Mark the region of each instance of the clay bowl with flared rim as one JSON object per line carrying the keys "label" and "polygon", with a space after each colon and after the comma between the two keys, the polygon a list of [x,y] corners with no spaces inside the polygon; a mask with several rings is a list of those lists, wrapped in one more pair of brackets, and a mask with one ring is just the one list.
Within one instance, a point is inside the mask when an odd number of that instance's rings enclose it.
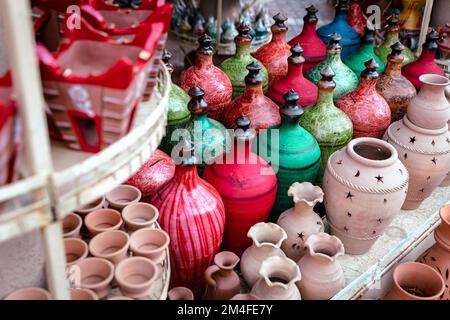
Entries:
{"label": "clay bowl with flared rim", "polygon": [[130,248],[134,255],[148,258],[157,264],[159,264],[163,262],[166,256],[166,249],[168,248],[170,241],[170,237],[165,231],[157,229],[145,228],[137,231],[132,234],[130,238]]}
{"label": "clay bowl with flared rim", "polygon": [[78,215],[73,213],[69,213],[62,221],[63,233],[63,237],[66,238],[80,238],[80,231],[83,224],[82,218]]}
{"label": "clay bowl with flared rim", "polygon": [[76,264],[86,258],[89,252],[88,251],[88,246],[83,240],[76,238],[68,238],[64,240],[65,254],[67,266],[71,266]]}
{"label": "clay bowl with flared rim", "polygon": [[114,265],[109,261],[105,259],[93,257],[90,257],[83,260],[75,265],[79,267],[80,277],[80,287],[86,289],[90,289],[96,294],[99,299],[102,299],[106,297],[111,289],[110,283],[112,282],[114,275]]}
{"label": "clay bowl with flared rim", "polygon": [[120,262],[128,257],[129,241],[129,236],[126,232],[118,230],[110,230],[99,234],[92,238],[89,244],[89,251],[92,256],[100,258],[106,259],[116,265]]}
{"label": "clay bowl with flared rim", "polygon": [[118,230],[121,226],[123,221],[122,220],[120,212],[116,210],[112,209],[99,209],[88,214],[85,218],[85,225],[88,230],[91,237],[103,232],[113,230]]}
{"label": "clay bowl with flared rim", "polygon": [[113,297],[106,300],[135,300],[133,299],[128,297],[122,296],[115,296],[117,297]]}
{"label": "clay bowl with flared rim", "polygon": [[154,227],[159,215],[158,209],[154,206],[146,203],[139,202],[126,206],[122,211],[122,217],[125,223],[125,227],[127,231],[132,232],[145,228],[150,228]]}
{"label": "clay bowl with flared rim", "polygon": [[180,300],[178,301],[187,300],[194,300],[194,295],[192,291],[189,288],[185,287],[174,287],[176,288],[172,288],[168,293],[168,299],[171,300]]}
{"label": "clay bowl with flared rim", "polygon": [[242,294],[238,294],[231,298],[230,300],[261,300],[258,296],[254,295],[255,294],[247,293],[244,294],[240,293]]}
{"label": "clay bowl with flared rim", "polygon": [[98,300],[98,298],[96,294],[91,290],[87,289],[83,289],[79,288],[81,289],[72,289],[70,290],[70,294],[71,300]]}
{"label": "clay bowl with flared rim", "polygon": [[109,207],[120,211],[127,206],[131,204],[136,203],[140,201],[142,196],[141,191],[135,187],[128,185],[120,185],[113,190],[107,193],[106,198],[109,204]]}
{"label": "clay bowl with flared rim", "polygon": [[132,257],[124,260],[117,265],[115,272],[115,278],[123,295],[135,299],[146,298],[149,294],[153,284],[158,276],[158,272],[156,264],[152,261],[144,257]]}
{"label": "clay bowl with flared rim", "polygon": [[101,196],[103,197],[97,199],[90,203],[74,211],[74,213],[75,213],[79,215],[83,218],[88,214],[99,209],[105,208],[106,206],[106,198],[105,196]]}
{"label": "clay bowl with flared rim", "polygon": [[6,297],[4,300],[51,300],[51,294],[47,290],[40,288],[35,287],[31,287],[29,288],[25,288],[19,289],[15,291]]}

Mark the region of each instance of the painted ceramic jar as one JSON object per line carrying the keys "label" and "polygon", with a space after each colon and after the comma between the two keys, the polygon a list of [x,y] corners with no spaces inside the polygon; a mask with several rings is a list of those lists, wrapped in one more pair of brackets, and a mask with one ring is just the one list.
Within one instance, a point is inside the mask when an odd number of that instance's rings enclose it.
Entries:
{"label": "painted ceramic jar", "polygon": [[408,188],[408,171],[399,159],[396,149],[385,141],[373,138],[358,138],[351,141],[346,147],[335,153],[329,158],[323,185],[327,217],[331,230],[331,234],[336,235],[344,244],[346,253],[353,254],[362,254],[368,251],[399,211],[406,197],[406,192]]}
{"label": "painted ceramic jar", "polygon": [[316,13],[319,11],[312,5],[306,8],[307,13],[303,19],[304,23],[302,32],[300,34],[289,41],[290,47],[294,46],[298,43],[304,49],[303,56],[305,60],[303,70],[304,73],[310,69],[318,63],[324,61],[326,57],[326,46],[320,39],[317,34],[316,29],[318,19]]}
{"label": "painted ceramic jar", "polygon": [[251,240],[246,236],[250,228],[257,223],[266,221],[273,206],[277,192],[277,179],[275,173],[266,161],[251,151],[253,141],[255,137],[254,130],[249,129],[250,121],[245,117],[241,117],[236,120],[238,128],[235,133],[233,150],[223,156],[222,161],[206,167],[203,177],[218,190],[224,202],[226,214],[226,221],[222,249],[233,252],[240,256],[245,249],[251,245]]}
{"label": "painted ceramic jar", "polygon": [[197,56],[196,63],[182,74],[180,78],[180,87],[184,89],[187,93],[193,86],[200,86],[206,91],[205,99],[208,104],[208,108],[207,113],[210,118],[220,121],[225,107],[228,105],[232,98],[232,85],[230,80],[227,75],[213,64],[213,56],[214,50],[211,44],[212,40],[206,33],[198,39],[200,45],[197,51]]}
{"label": "painted ceramic jar", "polygon": [[336,102],[336,106],[346,113],[352,121],[353,125],[353,138],[366,137],[382,138],[385,131],[391,122],[391,111],[389,106],[385,100],[376,90],[376,84],[379,76],[376,70],[379,66],[375,60],[372,59],[365,62],[366,69],[361,74],[360,86],[354,91],[347,94],[342,97]]}
{"label": "painted ceramic jar", "polygon": [[365,33],[363,29],[367,26],[367,22],[364,16],[364,14],[361,3],[363,1],[359,0],[350,0],[348,10],[347,21],[350,26],[362,37],[363,37]]}
{"label": "painted ceramic jar", "polygon": [[233,270],[239,262],[239,257],[234,253],[227,251],[221,251],[214,258],[214,264],[207,268],[205,272],[205,280],[207,284],[206,291],[203,297],[204,300],[228,300],[240,293],[240,279],[237,273]]}
{"label": "painted ceramic jar", "polygon": [[243,94],[245,90],[245,78],[248,72],[246,66],[255,61],[261,65],[261,75],[263,78],[263,91],[266,92],[268,85],[268,74],[266,68],[250,54],[250,49],[252,42],[252,38],[250,34],[251,29],[246,23],[241,23],[238,27],[239,34],[235,39],[236,51],[235,55],[227,59],[220,65],[220,69],[224,71],[230,79],[233,89],[233,94],[232,98],[235,99]]}
{"label": "painted ceramic jar", "polygon": [[314,212],[314,206],[319,202],[323,202],[323,192],[321,188],[313,185],[308,182],[299,183],[295,181],[288,190],[288,196],[293,197],[294,207],[283,212],[276,223],[286,231],[288,238],[282,244],[281,249],[285,252],[286,256],[296,262],[305,254],[305,241],[312,235],[317,233],[324,232],[324,225],[322,220],[318,214]]}
{"label": "painted ceramic jar", "polygon": [[291,89],[297,92],[300,96],[298,102],[300,105],[304,107],[312,105],[317,101],[318,89],[316,85],[303,77],[303,65],[305,61],[304,57],[302,56],[303,48],[298,43],[290,49],[292,54],[288,59],[288,72],[286,76],[279,80],[273,82],[266,94],[270,98],[280,106],[282,106],[285,102],[283,95]]}
{"label": "painted ceramic jar", "polygon": [[342,38],[339,34],[333,32],[330,36],[329,43],[327,47],[327,55],[326,60],[318,64],[307,72],[306,78],[317,84],[322,77],[321,72],[327,66],[331,67],[335,74],[334,80],[336,84],[336,87],[333,92],[333,99],[336,101],[345,94],[352,91],[357,88],[359,81],[358,76],[347,66],[341,61],[341,47],[340,42]]}
{"label": "painted ceramic jar", "polygon": [[333,94],[336,84],[333,80],[335,74],[329,65],[321,71],[322,78],[318,83],[319,90],[318,101],[312,108],[305,111],[300,120],[300,125],[313,135],[319,144],[321,152],[321,165],[316,183],[321,184],[328,159],[334,152],[344,147],[351,140],[353,133],[353,126],[349,117],[341,110],[336,107],[333,102]]}
{"label": "painted ceramic jar", "polygon": [[386,100],[391,110],[391,121],[394,122],[403,118],[407,111],[410,101],[416,94],[416,90],[410,81],[401,74],[401,67],[404,57],[402,54],[404,47],[400,42],[397,42],[391,46],[392,52],[388,57],[388,61],[384,73],[381,74],[376,85],[377,92]]}

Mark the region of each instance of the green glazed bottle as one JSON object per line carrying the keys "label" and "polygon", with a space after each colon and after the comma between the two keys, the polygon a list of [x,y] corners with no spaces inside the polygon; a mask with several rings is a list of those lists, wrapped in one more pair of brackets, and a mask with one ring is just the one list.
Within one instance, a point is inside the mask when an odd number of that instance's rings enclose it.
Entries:
{"label": "green glazed bottle", "polygon": [[245,87],[245,78],[248,73],[247,66],[253,62],[257,62],[261,67],[260,73],[263,78],[263,91],[267,91],[268,81],[268,72],[261,62],[251,56],[250,49],[252,41],[252,37],[250,35],[251,28],[245,23],[241,23],[238,27],[239,34],[235,37],[236,51],[235,55],[227,59],[220,65],[220,69],[225,72],[230,79],[232,84],[233,92],[232,98],[235,99],[243,94]]}
{"label": "green glazed bottle", "polygon": [[333,80],[335,74],[331,67],[329,65],[321,71],[322,78],[318,83],[319,92],[317,102],[312,108],[307,110],[300,119],[300,125],[312,134],[316,139],[319,144],[321,151],[321,165],[317,181],[318,186],[321,184],[328,159],[332,153],[344,147],[352,139],[353,131],[353,126],[349,117],[342,111],[335,106],[333,102],[333,94],[336,84]]}
{"label": "green glazed bottle", "polygon": [[307,131],[299,125],[299,118],[303,113],[303,109],[298,105],[299,95],[292,89],[283,95],[285,102],[284,106],[280,110],[282,120],[281,124],[270,128],[266,131],[261,131],[258,137],[258,143],[253,144],[253,148],[258,151],[260,156],[270,163],[277,175],[278,187],[275,203],[270,216],[270,221],[276,222],[280,214],[284,211],[292,207],[292,198],[288,196],[288,188],[295,182],[303,182],[307,181],[313,183],[316,181],[320,167],[320,148],[315,138]]}
{"label": "green glazed bottle", "polygon": [[334,79],[335,83],[335,89],[333,92],[333,100],[336,101],[344,95],[356,89],[359,84],[358,76],[346,65],[341,61],[341,53],[342,49],[340,43],[342,36],[334,32],[329,35],[329,43],[327,47],[327,54],[326,59],[312,68],[307,73],[305,77],[316,84],[319,82],[322,77],[322,70],[330,66],[336,75]]}

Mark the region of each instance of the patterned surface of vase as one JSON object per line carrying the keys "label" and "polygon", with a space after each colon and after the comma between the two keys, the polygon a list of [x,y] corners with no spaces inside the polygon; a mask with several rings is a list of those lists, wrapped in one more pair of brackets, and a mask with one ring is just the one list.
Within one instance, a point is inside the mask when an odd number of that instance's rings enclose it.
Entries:
{"label": "patterned surface of vase", "polygon": [[203,297],[204,300],[228,300],[230,299],[240,292],[240,280],[238,274],[233,270],[239,262],[239,257],[234,253],[226,251],[221,251],[214,258],[214,264],[207,268],[205,272],[205,280],[207,284],[206,291]]}
{"label": "patterned surface of vase", "polygon": [[367,26],[367,22],[364,16],[364,13],[361,4],[362,0],[350,0],[347,18],[348,24],[358,33],[360,37],[363,37],[365,33],[363,29]]}

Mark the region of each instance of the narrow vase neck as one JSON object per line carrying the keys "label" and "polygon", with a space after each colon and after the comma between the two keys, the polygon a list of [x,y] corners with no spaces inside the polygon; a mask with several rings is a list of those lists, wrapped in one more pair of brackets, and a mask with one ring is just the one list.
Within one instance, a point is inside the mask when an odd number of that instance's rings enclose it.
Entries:
{"label": "narrow vase neck", "polygon": [[254,99],[262,96],[263,94],[263,89],[262,84],[258,84],[254,85],[247,84],[246,87],[245,91],[243,95],[245,97],[248,99]]}
{"label": "narrow vase neck", "polygon": [[[422,96],[427,96],[427,100],[430,101],[439,101],[443,99],[445,100],[445,91],[446,87],[444,86],[430,84],[426,83],[422,83],[421,88],[418,94],[418,95]],[[433,97],[429,97],[429,95],[433,95]]]}
{"label": "narrow vase neck", "polygon": [[358,91],[359,93],[365,95],[363,96],[371,95],[375,93],[376,93],[376,89],[377,79],[375,79],[361,78],[360,84],[358,88]]}
{"label": "narrow vase neck", "polygon": [[436,49],[424,49],[421,54],[419,58],[416,63],[418,64],[429,63],[434,63],[436,51]]}
{"label": "narrow vase neck", "polygon": [[318,98],[314,108],[316,108],[322,110],[330,109],[335,107],[333,103],[333,93],[332,91],[319,88]]}
{"label": "narrow vase neck", "polygon": [[313,212],[314,207],[303,201],[298,201],[300,202],[295,203],[294,208],[294,212],[299,215],[305,216],[314,214],[314,210]]}
{"label": "narrow vase neck", "polygon": [[235,56],[240,57],[242,57],[250,55],[250,45],[236,45],[236,51]]}
{"label": "narrow vase neck", "polygon": [[394,43],[399,42],[399,33],[398,31],[388,30],[387,33],[386,38],[384,44],[384,45],[389,46]]}
{"label": "narrow vase neck", "polygon": [[197,171],[197,167],[194,165],[178,165],[176,166],[175,175],[175,180],[178,184],[182,184],[184,185],[186,189],[191,190],[195,188],[198,184],[200,178],[199,177]]}
{"label": "narrow vase neck", "polygon": [[316,33],[316,30],[317,22],[305,22],[304,25],[303,29],[301,34],[306,36],[307,35],[312,35]]}
{"label": "narrow vase neck", "polygon": [[286,31],[278,31],[273,33],[271,43],[274,44],[279,45],[286,44]]}
{"label": "narrow vase neck", "polygon": [[213,56],[211,55],[206,54],[202,53],[198,53],[197,56],[196,67],[200,69],[205,68],[207,68],[213,65]]}
{"label": "narrow vase neck", "polygon": [[298,83],[304,79],[303,72],[303,63],[296,63],[292,61],[289,61],[288,66],[288,72],[286,78],[295,82]]}
{"label": "narrow vase neck", "polygon": [[394,58],[390,58],[387,63],[385,71],[386,75],[391,76],[397,76],[401,75],[401,67],[403,60],[403,59]]}

